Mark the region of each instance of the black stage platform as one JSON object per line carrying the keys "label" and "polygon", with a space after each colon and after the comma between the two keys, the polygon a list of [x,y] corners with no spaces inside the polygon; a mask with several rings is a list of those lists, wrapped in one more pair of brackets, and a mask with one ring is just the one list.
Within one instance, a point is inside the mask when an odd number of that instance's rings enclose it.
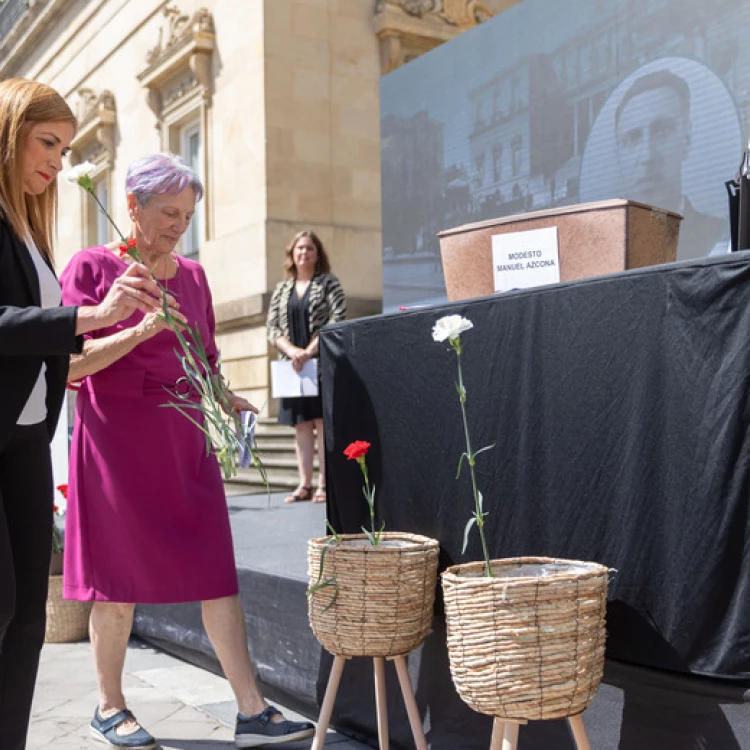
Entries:
{"label": "black stage platform", "polygon": [[[476,327],[464,335],[464,377],[474,446],[496,445],[478,460],[478,481],[484,493],[491,556],[539,555],[598,561],[615,570],[608,600],[608,658],[604,683],[584,717],[594,749],[601,750],[750,750],[750,448],[750,252],[724,258],[676,264],[328,326],[321,336],[330,518],[339,531],[357,531],[366,518],[359,470],[341,452],[355,438],[373,443],[367,466],[377,489],[377,509],[389,529],[431,535],[441,542],[441,566],[481,556],[476,534],[465,557],[460,554],[463,529],[473,505],[467,473],[456,482],[456,464],[464,446],[455,386],[455,354],[431,338],[432,325],[445,313],[469,316]],[[255,663],[270,695],[315,717],[330,665],[308,628],[305,595],[305,540],[324,533],[324,508],[304,504],[284,507],[278,496],[268,511],[263,497],[230,501],[242,591]],[[432,750],[487,749],[491,720],[470,711],[455,695],[448,669],[439,600],[433,633],[408,662]],[[214,667],[195,607],[138,607],[137,631],[186,657]],[[347,663],[332,722],[339,730],[373,740],[375,724],[371,669],[364,659]],[[520,731],[520,750],[574,747],[563,722],[541,722]],[[391,747],[411,747],[407,720],[391,673]]]}
{"label": "black stage platform", "polygon": [[[263,496],[229,497],[229,502],[244,606],[253,659],[268,696],[315,719],[331,660],[323,652],[308,627],[306,609],[306,539],[323,533],[325,508],[307,503],[284,506],[281,495],[274,495],[270,511]],[[605,680],[584,718],[594,750],[734,750],[740,748],[750,750],[750,713],[744,686],[725,681],[693,678],[607,661]],[[443,620],[437,616],[434,630],[423,647],[409,658],[409,668],[432,750],[488,750],[490,721],[466,708],[451,687],[445,648]],[[213,671],[219,669],[202,628],[198,605],[138,606],[134,632],[170,652]],[[340,732],[376,747],[374,705],[371,668],[364,659],[347,662],[333,723]],[[563,722],[546,722],[525,727],[520,734],[520,750],[571,750],[574,746]],[[394,673],[388,667],[391,739],[393,750],[413,748]]]}

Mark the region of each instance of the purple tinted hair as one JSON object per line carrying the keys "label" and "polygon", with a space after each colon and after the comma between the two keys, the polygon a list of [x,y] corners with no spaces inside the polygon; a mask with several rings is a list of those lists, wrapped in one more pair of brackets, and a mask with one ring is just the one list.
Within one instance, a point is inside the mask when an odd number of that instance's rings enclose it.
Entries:
{"label": "purple tinted hair", "polygon": [[137,159],[128,166],[125,185],[127,194],[133,194],[140,205],[145,206],[153,195],[171,194],[175,195],[180,193],[189,186],[195,191],[196,200],[200,200],[203,196],[204,191],[202,183],[196,172],[175,155],[163,153],[157,153]]}

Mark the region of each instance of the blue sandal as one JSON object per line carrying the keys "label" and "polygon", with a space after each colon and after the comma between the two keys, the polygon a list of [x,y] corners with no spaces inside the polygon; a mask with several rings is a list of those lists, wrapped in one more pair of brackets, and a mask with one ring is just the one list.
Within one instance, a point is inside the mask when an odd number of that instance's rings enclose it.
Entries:
{"label": "blue sandal", "polygon": [[124,735],[117,734],[116,730],[119,725],[129,719],[137,721],[130,710],[125,709],[105,719],[100,716],[98,706],[90,725],[90,733],[93,738],[110,746],[120,748],[126,748],[130,750],[154,750],[156,743],[152,735],[141,727],[134,732]]}
{"label": "blue sandal", "polygon": [[287,720],[275,723],[270,720],[275,715],[280,715],[280,711],[273,706],[268,706],[262,713],[248,717],[238,714],[235,735],[235,743],[238,748],[249,748],[275,744],[280,744],[305,739],[313,736],[315,732],[314,725],[308,722],[294,722]]}

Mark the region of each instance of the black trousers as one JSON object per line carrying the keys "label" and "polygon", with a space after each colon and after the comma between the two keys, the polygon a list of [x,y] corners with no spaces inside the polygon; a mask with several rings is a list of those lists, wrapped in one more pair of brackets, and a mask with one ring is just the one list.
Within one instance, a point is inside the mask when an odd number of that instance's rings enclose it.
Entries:
{"label": "black trousers", "polygon": [[44,422],[33,426],[17,426],[9,443],[0,452],[0,750],[23,750],[25,746],[32,700],[40,653],[45,635],[46,608],[53,516],[53,484],[48,430]]}

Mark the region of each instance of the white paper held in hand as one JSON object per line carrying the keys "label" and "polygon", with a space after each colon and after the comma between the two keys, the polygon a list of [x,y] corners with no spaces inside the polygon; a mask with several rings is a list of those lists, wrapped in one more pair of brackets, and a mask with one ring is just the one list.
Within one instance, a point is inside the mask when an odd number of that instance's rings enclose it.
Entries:
{"label": "white paper held in hand", "polygon": [[271,362],[271,374],[272,398],[314,397],[318,395],[318,359],[310,359],[303,366],[299,373],[295,372],[290,360],[280,360]]}

